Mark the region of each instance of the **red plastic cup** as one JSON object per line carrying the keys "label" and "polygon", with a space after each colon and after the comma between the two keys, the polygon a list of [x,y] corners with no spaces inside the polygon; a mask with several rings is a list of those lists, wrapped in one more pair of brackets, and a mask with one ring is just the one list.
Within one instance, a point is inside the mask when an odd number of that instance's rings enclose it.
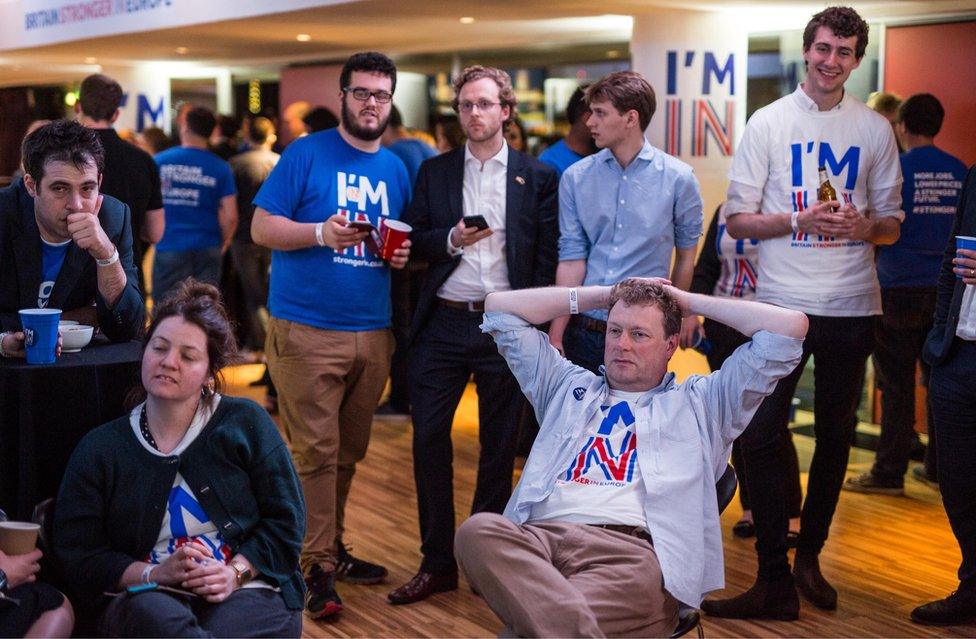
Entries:
{"label": "red plastic cup", "polygon": [[383,260],[390,261],[394,255],[394,251],[402,247],[403,243],[407,240],[412,229],[410,225],[398,220],[384,220],[381,228],[382,248],[380,252],[380,256]]}

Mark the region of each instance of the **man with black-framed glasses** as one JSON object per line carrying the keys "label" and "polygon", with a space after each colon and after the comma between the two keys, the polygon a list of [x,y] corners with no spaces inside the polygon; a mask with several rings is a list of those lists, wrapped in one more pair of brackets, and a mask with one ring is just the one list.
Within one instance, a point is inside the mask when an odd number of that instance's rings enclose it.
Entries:
{"label": "man with black-framed glasses", "polygon": [[315,620],[335,615],[343,606],[333,584],[336,579],[362,584],[378,583],[386,577],[386,568],[352,557],[343,543],[343,514],[356,464],[366,454],[373,414],[387,379],[392,350],[389,267],[404,268],[409,254],[409,241],[386,263],[364,246],[368,233],[350,224],[367,222],[380,229],[386,220],[398,219],[409,198],[410,186],[406,170],[400,159],[380,145],[380,138],[388,122],[397,69],[387,56],[374,52],[354,54],[346,63],[340,77],[342,109],[340,127],[305,136],[289,145],[253,202],[256,206],[251,231],[255,242],[273,249],[268,309],[271,315],[265,349],[270,373],[278,391],[278,404],[284,431],[306,500],[307,528],[300,561],[308,589],[305,608]]}
{"label": "man with black-framed glasses", "polygon": [[509,75],[499,68],[470,66],[456,79],[454,105],[467,138],[465,146],[423,162],[419,171],[412,201],[403,218],[412,225],[416,254],[430,265],[419,295],[411,329],[410,372],[414,467],[417,491],[423,560],[416,576],[387,596],[392,604],[409,604],[457,587],[457,565],[453,553],[454,513],[451,432],[453,417],[468,380],[473,373],[479,398],[479,468],[472,512],[502,512],[510,496],[521,399],[518,384],[489,336],[479,330],[486,296],[490,292],[550,285],[554,282],[558,231],[556,170],[506,145],[502,125],[515,117],[517,101]]}

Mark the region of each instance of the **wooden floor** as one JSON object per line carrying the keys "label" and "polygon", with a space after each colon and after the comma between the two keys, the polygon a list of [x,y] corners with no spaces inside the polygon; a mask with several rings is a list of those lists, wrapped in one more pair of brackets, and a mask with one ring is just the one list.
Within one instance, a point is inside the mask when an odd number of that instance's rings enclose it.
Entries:
{"label": "wooden floor", "polygon": [[[910,623],[908,613],[917,604],[946,595],[955,588],[959,554],[937,492],[911,479],[906,479],[908,497],[868,496],[843,492],[821,563],[825,575],[839,591],[839,610],[825,613],[803,602],[799,622],[753,622],[705,619],[703,626],[708,637],[976,637],[976,627],[931,628]],[[414,575],[420,560],[409,423],[376,420],[367,459],[358,468],[347,511],[346,538],[356,556],[386,565],[390,571],[389,582],[378,586],[337,585],[346,608],[335,622],[305,621],[303,637],[492,637],[502,628],[492,612],[464,583],[458,591],[437,595],[424,602],[407,606],[390,606],[385,594]],[[469,386],[456,417],[453,434],[456,508],[461,522],[470,506],[477,455],[476,396]],[[742,513],[736,499],[722,516],[725,544],[727,593],[737,594],[753,583],[756,565],[753,541],[734,538],[729,530]],[[259,365],[235,368],[230,377],[229,393],[263,399],[263,389],[245,386],[260,373]],[[802,468],[806,468],[813,445],[809,437],[795,436]],[[871,454],[852,453],[850,472],[859,472],[869,467]]]}

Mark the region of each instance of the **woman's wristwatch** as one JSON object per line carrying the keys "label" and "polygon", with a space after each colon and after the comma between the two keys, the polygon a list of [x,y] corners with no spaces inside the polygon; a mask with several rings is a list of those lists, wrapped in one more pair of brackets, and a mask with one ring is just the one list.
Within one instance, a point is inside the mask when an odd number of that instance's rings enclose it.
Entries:
{"label": "woman's wristwatch", "polygon": [[4,349],[3,342],[9,334],[13,334],[8,331],[0,332],[0,357],[9,358],[14,357]]}
{"label": "woman's wristwatch", "polygon": [[239,589],[251,580],[252,576],[251,570],[245,563],[238,560],[239,561],[233,561],[229,564],[236,574],[236,584]]}

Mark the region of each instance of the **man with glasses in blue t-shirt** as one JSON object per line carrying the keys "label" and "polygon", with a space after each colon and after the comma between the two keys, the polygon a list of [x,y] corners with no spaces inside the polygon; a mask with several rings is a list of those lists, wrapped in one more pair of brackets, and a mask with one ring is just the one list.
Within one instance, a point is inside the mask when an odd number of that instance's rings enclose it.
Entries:
{"label": "man with glasses in blue t-shirt", "polygon": [[268,307],[271,316],[265,349],[270,373],[276,386],[283,428],[306,498],[307,528],[300,562],[308,587],[306,609],[315,620],[333,616],[343,608],[334,586],[335,579],[361,584],[378,583],[386,577],[386,568],[352,557],[343,543],[343,514],[356,464],[366,454],[373,414],[387,379],[394,341],[390,328],[390,268],[404,268],[409,255],[409,241],[386,263],[366,248],[367,232],[349,223],[369,223],[380,229],[385,221],[398,219],[411,194],[407,172],[401,160],[380,145],[380,138],[389,120],[397,68],[387,56],[374,52],[354,54],[346,63],[340,77],[342,109],[340,126],[294,140],[287,148],[254,200],[256,206],[251,229],[254,242],[273,249]]}

